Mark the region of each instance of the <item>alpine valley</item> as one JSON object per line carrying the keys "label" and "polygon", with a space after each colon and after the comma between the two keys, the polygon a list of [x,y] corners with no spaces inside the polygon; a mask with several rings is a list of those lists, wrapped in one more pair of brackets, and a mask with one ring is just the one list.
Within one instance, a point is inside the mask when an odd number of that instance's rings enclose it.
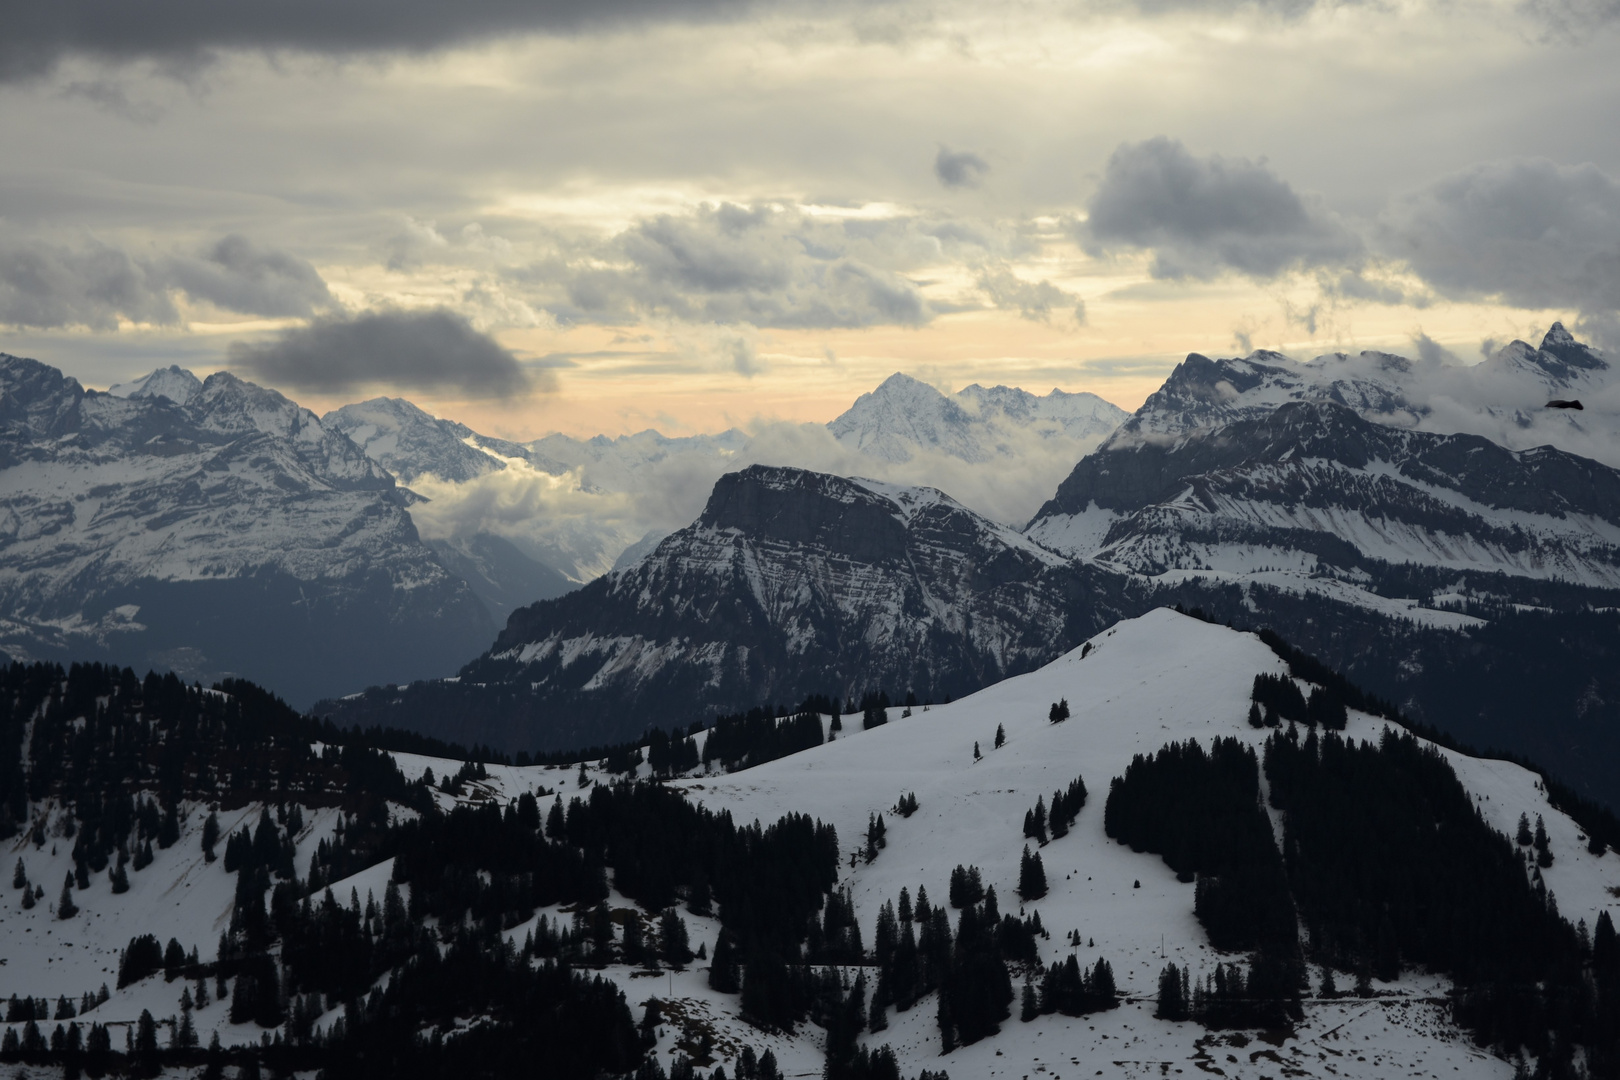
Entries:
{"label": "alpine valley", "polygon": [[626,1077],[638,1080],[940,1080],[944,1077],[1620,1077],[1620,819],[1620,375],[1557,324],[1535,345],[1515,341],[1475,367],[1386,355],[1187,357],[1133,415],[1090,395],[971,386],[952,395],[896,374],[827,426],[767,425],[709,435],[503,441],[387,397],[321,415],[238,377],[168,368],[100,393],[37,361],[0,356],[0,684],[0,832],[13,882],[0,904],[0,1061],[23,1077]]}

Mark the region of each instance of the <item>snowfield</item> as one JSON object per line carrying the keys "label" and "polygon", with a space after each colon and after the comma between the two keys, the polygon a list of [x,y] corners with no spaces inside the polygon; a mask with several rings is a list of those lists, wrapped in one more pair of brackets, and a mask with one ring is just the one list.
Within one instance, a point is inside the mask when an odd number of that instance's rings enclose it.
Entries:
{"label": "snowfield", "polygon": [[[1228,1077],[1510,1077],[1512,1066],[1479,1050],[1448,1021],[1445,979],[1416,972],[1378,988],[1377,998],[1305,999],[1305,1021],[1286,1034],[1216,1031],[1152,1018],[1158,973],[1167,961],[1191,968],[1194,977],[1233,957],[1212,951],[1193,913],[1193,885],[1180,883],[1157,855],[1135,853],[1103,835],[1103,807],[1109,784],[1133,758],[1175,740],[1235,737],[1258,747],[1267,733],[1246,725],[1250,689],[1256,673],[1287,674],[1284,664],[1257,638],[1162,609],[1116,625],[1052,664],[950,704],[890,710],[887,725],[862,732],[859,715],[844,718],[844,731],[819,748],[732,774],[695,774],[675,782],[695,800],[749,822],[801,811],[837,826],[844,854],[841,885],[850,888],[868,945],[882,904],[925,885],[934,904],[946,900],[949,871],[957,864],[977,865],[1005,911],[1020,910],[1016,892],[1024,811],[1081,775],[1090,795],[1071,833],[1041,849],[1051,892],[1034,905],[1051,937],[1040,944],[1043,964],[1074,950],[1083,965],[1107,957],[1126,1001],[1118,1010],[1076,1018],[1054,1015],[1004,1022],[1000,1034],[942,1056],[931,995],[866,1042],[894,1046],[906,1073],[943,1068],[953,1077],[1158,1077],[1206,1073]],[[5,848],[6,870],[20,854],[47,895],[31,913],[19,911],[16,891],[5,892],[0,917],[0,994],[77,995],[115,981],[117,952],[136,932],[178,937],[208,960],[229,917],[233,881],[220,864],[204,864],[198,839],[205,808],[191,807],[183,838],[132,880],[128,895],[105,894],[105,879],[75,898],[82,912],[67,922],[51,917],[72,844],[52,837],[41,852],[24,838]],[[1620,855],[1590,856],[1576,824],[1550,806],[1535,774],[1512,764],[1445,753],[1486,821],[1510,837],[1521,813],[1544,818],[1556,862],[1542,873],[1565,918],[1592,924],[1620,895]],[[708,1033],[729,1075],[743,1044],[774,1050],[789,1076],[820,1076],[822,1031],[806,1024],[793,1034],[762,1033],[737,1019],[738,998],[709,990],[702,960],[683,971],[651,974],[621,965],[607,969],[637,1012],[650,997],[666,1003],[658,1051],[666,1057]],[[462,801],[506,800],[544,787],[567,799],[583,791],[577,766],[488,767],[489,778],[467,784]],[[160,974],[118,992],[91,1016],[103,1022],[132,1022],[144,1007],[161,1019],[177,1013],[182,983],[165,984]],[[258,1042],[259,1028],[225,1024],[226,1008],[217,1002],[195,1015],[203,1043],[216,1028],[226,1043]],[[382,897],[391,867],[385,862],[332,887],[337,896]],[[870,865],[858,856],[870,813],[884,813],[888,845]],[[307,813],[297,866],[332,827],[332,811]],[[406,776],[454,774],[460,763],[398,753]],[[683,911],[694,947],[712,953],[719,923]],[[1352,711],[1346,737],[1377,740],[1386,723]],[[221,815],[222,831],[257,820],[257,806]],[[1071,719],[1052,725],[1047,711],[1059,698],[1069,701]],[[913,791],[920,809],[905,820],[890,808]],[[997,724],[1005,727],[1006,744],[993,749]],[[1078,931],[1083,945],[1069,949],[1069,931]],[[507,932],[520,944],[528,924]],[[589,784],[609,778],[588,767]],[[613,907],[634,906],[615,893]]]}

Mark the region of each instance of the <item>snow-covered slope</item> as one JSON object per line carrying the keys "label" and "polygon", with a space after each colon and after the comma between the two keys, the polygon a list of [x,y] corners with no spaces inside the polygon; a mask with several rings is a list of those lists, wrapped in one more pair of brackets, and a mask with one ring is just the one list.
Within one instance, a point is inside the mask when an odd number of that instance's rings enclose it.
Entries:
{"label": "snow-covered slope", "polygon": [[107,658],[143,667],[173,667],[189,678],[249,675],[298,703],[379,680],[392,681],[449,669],[488,642],[493,626],[467,584],[447,572],[419,537],[406,510],[411,496],[350,441],[283,396],[223,372],[211,376],[180,405],[165,391],[117,396],[86,391],[74,380],[37,361],[0,355],[0,648],[17,657]]}
{"label": "snow-covered slope", "polygon": [[[1156,980],[1167,959],[1198,972],[1230,958],[1211,950],[1193,914],[1193,893],[1155,855],[1134,853],[1103,835],[1102,808],[1110,778],[1122,774],[1134,755],[1151,753],[1172,739],[1232,737],[1257,745],[1267,735],[1244,722],[1254,675],[1286,673],[1286,667],[1258,639],[1162,610],[1117,625],[1039,671],[1014,677],[953,704],[919,710],[870,731],[847,733],[831,744],[732,775],[687,781],[694,798],[745,821],[797,810],[835,823],[847,849],[855,850],[871,813],[888,813],[887,846],[875,861],[845,871],[867,939],[872,940],[878,908],[905,886],[942,897],[951,866],[976,864],[1008,908],[1014,905],[1022,846],[1021,819],[1036,799],[1082,775],[1092,795],[1073,832],[1042,850],[1051,893],[1034,905],[1053,938],[1042,944],[1043,961],[1069,952],[1060,939],[1074,928],[1087,943],[1077,951],[1083,964],[1106,956],[1131,1004],[1115,1013],[1004,1024],[1002,1035],[941,1058],[931,1003],[919,1005],[877,1038],[905,1047],[907,1068],[948,1068],[953,1076],[1093,1075],[1158,1076],[1161,1062],[1177,1068],[1216,1064],[1228,1077],[1441,1075],[1508,1076],[1513,1071],[1449,1030],[1445,1008],[1432,1000],[1445,981],[1413,974],[1373,1001],[1306,1001],[1306,1020],[1269,1053],[1255,1054],[1196,1026],[1152,1019]],[[1506,763],[1446,754],[1491,826],[1510,835],[1520,813],[1544,816],[1557,859],[1543,874],[1565,917],[1594,925],[1599,911],[1616,907],[1620,855],[1589,856],[1579,826],[1550,807],[1534,773]],[[1346,736],[1376,740],[1385,722],[1354,713]],[[907,820],[889,812],[895,800],[915,791],[921,809]],[[1047,722],[1049,704],[1066,698],[1074,715],[1062,725]],[[1006,746],[991,750],[997,724],[1005,726]]]}
{"label": "snow-covered slope", "polygon": [[463,670],[460,681],[322,705],[345,722],[382,723],[515,748],[589,745],[637,734],[653,715],[682,723],[771,701],[800,700],[809,693],[849,696],[880,688],[937,697],[969,690],[1047,661],[1067,643],[1118,615],[1103,575],[1075,564],[966,509],[938,491],[755,465],[720,478],[700,519],[666,538],[646,558],[575,593],[516,612],[490,651]]}
{"label": "snow-covered slope", "polygon": [[[1003,911],[1015,910],[1024,813],[1041,797],[1083,776],[1091,796],[1070,834],[1041,848],[1050,893],[1025,908],[1038,912],[1051,937],[1038,943],[1043,964],[1075,952],[1083,963],[1108,958],[1126,1000],[1122,1008],[1077,1019],[1056,1016],[1004,1021],[1000,1034],[942,1056],[931,997],[903,1014],[890,1009],[889,1030],[862,1040],[893,1045],[907,1075],[925,1067],[964,1077],[1192,1075],[1195,1069],[1234,1078],[1439,1076],[1509,1077],[1513,1067],[1482,1051],[1451,1023],[1443,977],[1416,973],[1376,986],[1375,998],[1305,996],[1303,1021],[1262,1041],[1252,1032],[1226,1032],[1152,1018],[1158,973],[1170,961],[1197,975],[1236,958],[1212,949],[1193,911],[1194,886],[1180,882],[1157,855],[1134,852],[1104,836],[1103,810],[1110,779],[1171,740],[1232,738],[1257,746],[1269,732],[1249,728],[1245,718],[1255,674],[1287,675],[1285,664],[1256,638],[1160,609],[1104,630],[1051,664],[946,705],[889,710],[886,725],[863,731],[850,721],[831,743],[734,774],[694,774],[677,783],[696,801],[746,822],[800,812],[836,825],[844,853],[840,886],[849,888],[866,942],[874,941],[878,910],[904,887],[943,903],[952,866],[974,864],[1000,896]],[[229,905],[228,876],[196,859],[194,831],[134,880],[122,915],[110,896],[80,894],[79,903],[93,916],[72,926],[74,946],[37,944],[45,931],[65,929],[46,914],[0,920],[0,948],[49,972],[25,978],[15,963],[0,969],[0,993],[93,990],[105,976],[108,944],[133,931],[177,926],[208,960],[216,922]],[[1539,871],[1564,918],[1592,926],[1620,893],[1620,854],[1592,856],[1579,826],[1551,806],[1535,774],[1515,765],[1443,752],[1487,824],[1510,837],[1520,814],[1544,820],[1555,862]],[[823,1032],[807,1024],[792,1034],[759,1032],[740,1021],[738,998],[710,990],[703,963],[655,977],[618,964],[605,970],[637,1009],[653,996],[670,1005],[659,1047],[667,1068],[676,1039],[707,1030],[730,1076],[741,1044],[773,1049],[789,1076],[819,1074]],[[572,795],[612,777],[593,768],[489,766],[489,779],[470,784],[462,801],[503,804],[542,787]],[[182,987],[155,976],[101,1006],[101,1019],[132,1020],[142,1007],[169,1016]],[[18,842],[33,879],[54,885],[68,865]],[[334,892],[380,895],[389,873],[385,863],[334,886]],[[459,762],[395,754],[407,777],[451,774]],[[886,845],[873,862],[859,857],[867,822],[875,812],[886,815]],[[1387,723],[1352,711],[1345,736],[1377,742]],[[694,945],[714,949],[715,922],[686,912]],[[329,823],[315,816],[300,843],[300,858]],[[1060,725],[1047,721],[1051,701],[1067,700],[1072,716]],[[905,819],[891,808],[906,793],[916,793],[919,810]],[[258,1029],[224,1030],[226,1041],[257,1040]],[[516,942],[533,924],[505,931]],[[1005,746],[993,747],[997,726],[1005,729]]]}
{"label": "snow-covered slope", "polygon": [[974,464],[1020,456],[1028,439],[1060,439],[1073,445],[1076,456],[1093,447],[1127,417],[1127,413],[1091,393],[1071,394],[1055,389],[1044,397],[1004,386],[986,388],[974,383],[950,398],[926,383],[897,372],[872,391],[860,396],[851,408],[827,425],[839,442],[886,462],[907,462],[920,453],[938,453]]}

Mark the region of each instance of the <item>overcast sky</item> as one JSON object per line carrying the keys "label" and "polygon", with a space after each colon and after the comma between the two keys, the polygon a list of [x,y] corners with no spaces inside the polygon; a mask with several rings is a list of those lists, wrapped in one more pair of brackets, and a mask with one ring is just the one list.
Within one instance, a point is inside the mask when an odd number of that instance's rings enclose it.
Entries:
{"label": "overcast sky", "polygon": [[1334,3],[1089,0],[997,4],[592,0],[250,0],[26,1],[7,10],[0,71],[0,351],[38,357],[99,388],[166,364],[238,371],[317,408],[393,393],[497,435],[710,431],[760,418],[828,420],[895,369],[953,390],[972,382],[1093,391],[1133,409],[1182,355],[1278,348],[1297,356],[1371,347],[1412,352],[1424,336],[1463,358],[1561,319],[1611,351],[1620,343],[1620,0],[1401,0]]}

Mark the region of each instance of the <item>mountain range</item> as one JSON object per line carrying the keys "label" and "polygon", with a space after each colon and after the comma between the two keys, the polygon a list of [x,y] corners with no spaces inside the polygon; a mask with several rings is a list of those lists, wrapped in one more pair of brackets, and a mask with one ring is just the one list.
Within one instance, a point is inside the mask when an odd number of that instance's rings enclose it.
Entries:
{"label": "mountain range", "polygon": [[49,656],[110,660],[179,671],[191,679],[251,674],[301,703],[367,681],[392,681],[450,670],[492,636],[492,619],[465,581],[446,570],[419,538],[408,511],[414,497],[350,441],[280,394],[221,372],[199,382],[171,369],[115,394],[96,393],[40,362],[0,355],[0,648],[18,658]]}
{"label": "mountain range", "polygon": [[[362,695],[320,709],[347,722],[395,724],[517,748],[549,748],[629,735],[654,711],[680,724],[770,701],[877,692],[939,700],[1043,663],[1113,619],[1175,601],[1240,625],[1274,626],[1428,724],[1553,765],[1593,796],[1618,801],[1620,686],[1587,656],[1578,682],[1547,648],[1578,617],[1598,620],[1581,635],[1599,655],[1620,657],[1620,633],[1604,610],[1620,599],[1620,472],[1555,446],[1512,450],[1474,433],[1440,432],[1412,361],[1368,354],[1301,364],[1271,355],[1219,361],[1190,356],[1136,414],[1078,465],[1020,535],[934,492],[777,467],[728,474],[697,521],[577,595],[518,611],[489,652],[463,669],[458,681]],[[1607,363],[1555,326],[1539,349],[1514,342],[1477,375],[1493,386],[1503,370],[1536,377],[1537,395],[1591,391],[1609,373]],[[824,528],[875,502],[883,526]],[[1498,661],[1457,686],[1470,649]],[[1542,717],[1536,726],[1519,720],[1528,697]],[[998,567],[990,580],[949,568]],[[1532,669],[1550,680],[1525,688]]]}

